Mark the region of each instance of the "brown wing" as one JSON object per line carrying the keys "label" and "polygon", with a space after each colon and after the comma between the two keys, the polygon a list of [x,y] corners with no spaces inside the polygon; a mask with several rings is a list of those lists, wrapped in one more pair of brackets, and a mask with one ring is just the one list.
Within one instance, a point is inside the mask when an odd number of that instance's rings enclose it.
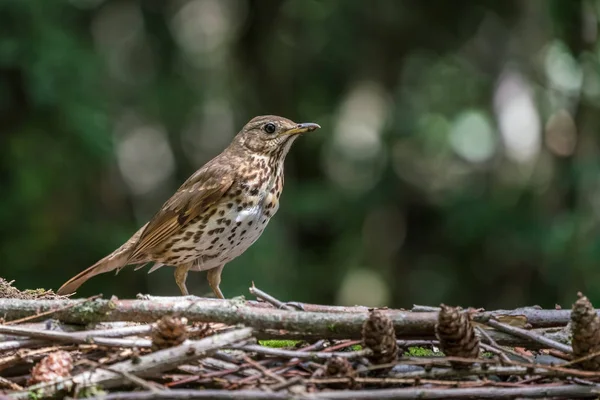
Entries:
{"label": "brown wing", "polygon": [[153,249],[181,230],[183,226],[206,210],[223,196],[232,185],[235,177],[229,165],[224,165],[214,162],[209,162],[188,179],[166,203],[162,206],[160,211],[150,220],[140,237],[133,250],[127,263],[135,263],[138,259],[143,260],[145,254],[152,253]]}

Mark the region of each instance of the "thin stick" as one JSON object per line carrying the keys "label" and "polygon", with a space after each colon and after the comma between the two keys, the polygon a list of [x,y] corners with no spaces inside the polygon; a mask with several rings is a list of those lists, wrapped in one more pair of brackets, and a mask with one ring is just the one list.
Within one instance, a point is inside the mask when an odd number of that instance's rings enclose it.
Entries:
{"label": "thin stick", "polygon": [[305,380],[301,377],[297,376],[281,383],[274,384],[269,387],[270,390],[274,391],[278,391],[289,388],[291,386],[298,384],[302,384]]}
{"label": "thin stick", "polygon": [[115,369],[101,364],[92,360],[84,360],[85,363],[91,365],[96,368],[104,369],[104,370],[118,374],[122,376],[128,380],[142,388],[156,392],[162,390],[166,390],[167,388],[157,383],[153,382],[149,382],[130,373],[126,371]]}
{"label": "thin stick", "polygon": [[[37,339],[43,339],[52,342],[57,341],[67,343],[85,344],[94,343],[99,345],[117,347],[151,347],[151,341],[144,339],[134,339],[130,340],[126,339],[95,337],[95,331],[78,332],[74,333],[54,331],[47,331],[25,328],[26,327],[4,326],[0,325],[0,333],[8,334],[18,336],[24,336]],[[127,330],[131,332],[149,331],[151,329],[134,329],[128,328]]]}
{"label": "thin stick", "polygon": [[254,367],[262,373],[262,375],[269,377],[275,380],[280,383],[286,383],[286,379],[274,373],[260,364],[253,360],[249,357],[247,355],[243,355],[243,358],[246,362]]}
{"label": "thin stick", "polygon": [[572,354],[572,347],[558,342],[532,331],[519,328],[505,324],[493,319],[491,319],[485,323],[492,327],[503,332],[536,342],[540,344],[563,352],[568,354]]}
{"label": "thin stick", "polygon": [[23,339],[21,340],[11,340],[0,342],[0,352],[5,351],[13,350],[17,350],[23,348],[33,348],[41,346],[45,346],[49,345],[49,342],[43,340],[33,339]]}
{"label": "thin stick", "polygon": [[599,352],[595,352],[587,355],[583,357],[569,361],[563,364],[560,364],[561,367],[564,367],[574,365],[593,358],[600,356],[600,350]]}
{"label": "thin stick", "polygon": [[23,387],[13,382],[8,379],[4,378],[0,376],[0,389],[3,388],[7,388],[11,390],[17,390],[15,391],[23,390]]}
{"label": "thin stick", "polygon": [[233,348],[237,349],[267,355],[293,359],[295,358],[300,359],[329,359],[335,357],[340,357],[349,359],[363,357],[371,354],[371,350],[367,349],[363,349],[358,351],[344,352],[328,352],[324,351],[318,352],[303,351],[297,350],[297,351],[266,347],[258,345],[246,345]]}
{"label": "thin stick", "polygon": [[[525,356],[519,354],[512,350],[503,348],[497,344],[495,340],[481,327],[477,326],[476,328],[481,335],[487,342],[491,348],[495,349],[498,353],[497,354],[506,362],[510,362],[510,358],[505,354],[508,353],[516,357],[521,358],[527,362],[531,363],[532,361],[531,359]],[[489,348],[488,351],[492,351]]]}
{"label": "thin stick", "polygon": [[290,311],[297,311],[292,307],[282,302],[274,297],[263,291],[255,286],[254,282],[252,282],[252,286],[249,289],[250,293],[256,297],[265,301],[271,304],[278,309],[282,309]]}

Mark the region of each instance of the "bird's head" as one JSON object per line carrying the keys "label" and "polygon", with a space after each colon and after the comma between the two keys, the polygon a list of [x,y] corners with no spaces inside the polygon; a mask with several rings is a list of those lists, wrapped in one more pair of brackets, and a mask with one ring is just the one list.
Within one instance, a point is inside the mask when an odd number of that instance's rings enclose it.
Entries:
{"label": "bird's head", "polygon": [[288,119],[278,116],[269,115],[255,117],[246,124],[234,140],[234,143],[253,153],[271,157],[284,158],[291,146],[294,140],[300,135],[306,132],[310,132],[320,128],[319,124],[313,123],[296,123]]}

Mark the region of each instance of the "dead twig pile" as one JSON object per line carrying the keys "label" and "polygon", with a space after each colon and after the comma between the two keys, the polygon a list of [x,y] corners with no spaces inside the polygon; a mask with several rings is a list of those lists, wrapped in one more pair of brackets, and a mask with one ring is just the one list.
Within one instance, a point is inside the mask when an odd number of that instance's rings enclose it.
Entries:
{"label": "dead twig pile", "polygon": [[259,301],[205,299],[193,297],[166,298],[143,296],[135,300],[102,299],[96,298],[73,300],[42,291],[25,295],[1,281],[0,317],[0,399],[82,398],[135,400],[178,399],[470,399],[551,398],[556,399],[597,398],[600,391],[600,318],[588,300],[581,293],[572,310],[543,310],[536,307],[491,311],[454,308],[442,304],[440,308],[416,306],[411,310],[376,309],[283,303],[253,286],[250,291]]}

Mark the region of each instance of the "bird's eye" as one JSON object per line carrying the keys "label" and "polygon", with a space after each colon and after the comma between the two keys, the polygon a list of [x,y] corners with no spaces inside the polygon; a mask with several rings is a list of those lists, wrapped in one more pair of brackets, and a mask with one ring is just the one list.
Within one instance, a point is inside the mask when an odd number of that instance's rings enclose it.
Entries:
{"label": "bird's eye", "polygon": [[275,124],[271,123],[266,123],[263,128],[265,132],[271,134],[275,132],[276,128]]}

